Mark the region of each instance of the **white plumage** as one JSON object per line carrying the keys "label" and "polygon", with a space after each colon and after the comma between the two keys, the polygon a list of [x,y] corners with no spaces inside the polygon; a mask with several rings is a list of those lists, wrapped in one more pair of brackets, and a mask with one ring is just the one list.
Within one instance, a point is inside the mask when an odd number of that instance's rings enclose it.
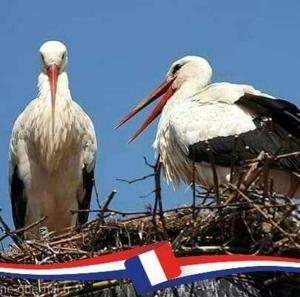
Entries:
{"label": "white plumage", "polygon": [[[153,146],[160,155],[163,162],[167,180],[173,182],[178,185],[181,179],[188,183],[192,182],[192,172],[193,168],[192,161],[187,157],[189,153],[189,146],[201,141],[205,141],[218,136],[238,135],[245,132],[256,129],[256,127],[253,122],[253,116],[236,105],[232,104],[246,93],[260,94],[260,92],[247,85],[240,85],[225,83],[219,83],[213,84],[196,92],[194,95],[187,93],[192,89],[190,85],[198,82],[191,82],[181,87],[181,92],[176,92],[164,107],[158,126],[157,134]],[[207,187],[213,186],[213,182],[211,166],[204,164],[203,169],[200,164],[195,165],[200,167],[197,174],[202,180],[198,182]]]}
{"label": "white plumage", "polygon": [[[17,228],[33,223],[42,217],[47,216],[46,220],[43,224],[51,230],[59,231],[64,228],[86,220],[88,218],[71,214],[71,210],[89,207],[92,189],[93,175],[96,159],[97,144],[93,124],[89,117],[71,97],[66,70],[67,58],[67,49],[62,43],[55,41],[49,41],[42,45],[40,50],[42,63],[42,69],[38,80],[39,96],[30,103],[16,121],[14,125],[10,142],[9,153],[10,182],[11,190],[12,207],[15,224]],[[50,71],[53,67],[57,70],[55,82],[55,70],[53,76]],[[38,233],[38,227],[30,232]]]}
{"label": "white plumage", "polygon": [[[205,187],[214,187],[213,170],[206,152],[206,145],[210,146],[216,160],[219,184],[224,184],[229,181],[231,169],[230,164],[234,156],[233,139],[236,135],[241,138],[237,154],[241,161],[250,155],[254,158],[262,150],[274,155],[284,140],[284,135],[293,134],[289,144],[288,153],[292,149],[299,149],[298,139],[300,134],[300,117],[298,108],[287,101],[275,99],[271,96],[263,93],[248,85],[225,83],[218,83],[210,84],[212,70],[208,62],[201,57],[187,56],[173,63],[169,70],[165,81],[143,101],[123,118],[120,125],[127,121],[156,98],[163,96],[161,100],[152,113],[138,130],[131,140],[137,137],[154,119],[161,111],[154,147],[161,158],[167,180],[177,185],[182,181],[190,185],[193,179],[193,162],[195,162],[196,172],[195,181]],[[274,165],[270,172],[270,176],[274,181],[275,191],[293,196],[300,194],[299,183],[300,163],[299,156]],[[250,153],[242,152],[249,143]],[[268,118],[272,118],[273,129],[270,126]]]}

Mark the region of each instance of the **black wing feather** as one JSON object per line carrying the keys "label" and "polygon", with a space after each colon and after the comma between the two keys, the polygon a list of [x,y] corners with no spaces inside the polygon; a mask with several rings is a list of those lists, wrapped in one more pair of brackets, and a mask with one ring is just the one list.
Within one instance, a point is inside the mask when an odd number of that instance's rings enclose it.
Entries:
{"label": "black wing feather", "polygon": [[288,133],[293,135],[298,138],[300,137],[300,112],[299,108],[295,105],[285,100],[279,99],[273,99],[266,97],[256,95],[246,94],[239,99],[236,104],[247,108],[255,114],[259,116],[271,117],[273,121],[286,130]]}
{"label": "black wing feather", "polygon": [[[90,207],[92,192],[94,184],[94,169],[90,172],[86,171],[86,165],[83,169],[83,174],[82,172],[83,180],[83,188],[85,191],[85,195],[82,202],[80,203],[79,204],[79,210],[83,210],[90,209]],[[77,223],[79,224],[83,224],[87,222],[88,221],[89,213],[87,212],[79,212],[78,215]]]}
{"label": "black wing feather", "polygon": [[[268,97],[250,95],[246,94],[235,103],[250,110],[257,117],[253,120],[257,129],[243,133],[237,136],[233,135],[225,137],[218,137],[193,144],[189,148],[189,158],[197,163],[203,161],[210,162],[209,155],[207,149],[211,151],[216,165],[225,166],[237,165],[246,159],[255,158],[261,151],[265,151],[271,155],[288,153],[300,151],[300,145],[298,139],[300,135],[300,122],[299,109],[294,105],[284,100],[266,98]],[[275,161],[272,165],[274,167],[300,173],[300,159],[297,155]]]}
{"label": "black wing feather", "polygon": [[27,205],[26,198],[24,195],[24,185],[23,181],[19,178],[18,173],[18,168],[16,167],[15,166],[14,171],[11,180],[11,192],[10,194],[11,198],[11,202],[13,219],[15,226],[16,230],[24,227],[25,223],[26,207]]}

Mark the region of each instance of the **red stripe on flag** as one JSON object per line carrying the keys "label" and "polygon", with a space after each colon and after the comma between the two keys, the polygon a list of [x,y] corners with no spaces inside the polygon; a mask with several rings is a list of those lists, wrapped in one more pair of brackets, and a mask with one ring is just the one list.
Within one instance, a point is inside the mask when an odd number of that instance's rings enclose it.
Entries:
{"label": "red stripe on flag", "polygon": [[117,252],[99,256],[92,258],[77,260],[64,263],[44,264],[24,264],[4,263],[0,263],[0,268],[23,269],[30,269],[28,270],[37,269],[46,269],[44,270],[51,269],[72,268],[86,266],[101,264],[112,262],[120,261],[129,259],[147,251],[156,249],[169,243],[164,241],[149,245],[133,248],[128,250],[122,251]]}
{"label": "red stripe on flag", "polygon": [[224,262],[235,261],[233,262],[240,261],[276,261],[283,262],[296,263],[300,263],[300,259],[290,258],[280,257],[268,256],[246,255],[211,255],[209,256],[195,256],[181,257],[177,258],[179,265],[185,265],[200,264],[213,263]]}
{"label": "red stripe on flag", "polygon": [[166,276],[168,280],[177,277],[181,274],[181,269],[176,257],[173,252],[172,248],[169,242],[165,242],[165,244],[155,249],[155,252],[158,258]]}

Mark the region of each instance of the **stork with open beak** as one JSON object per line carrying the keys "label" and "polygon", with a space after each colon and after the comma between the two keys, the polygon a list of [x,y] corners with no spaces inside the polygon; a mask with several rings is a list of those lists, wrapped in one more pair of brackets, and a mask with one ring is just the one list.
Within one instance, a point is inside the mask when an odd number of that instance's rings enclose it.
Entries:
{"label": "stork with open beak", "polygon": [[[162,98],[151,113],[130,140],[131,141],[141,134],[152,121],[161,113],[154,145],[155,150],[160,154],[167,180],[178,185],[182,180],[189,185],[193,180],[193,165],[195,161],[195,179],[198,184],[211,189],[214,185],[214,175],[211,162],[215,163],[219,184],[226,184],[230,180],[232,164],[238,168],[243,161],[256,157],[262,150],[272,156],[279,154],[300,151],[300,110],[294,104],[263,93],[248,85],[227,83],[227,82],[210,84],[212,69],[208,62],[203,58],[195,56],[186,56],[173,63],[168,71],[165,81],[121,120],[118,127],[122,125],[157,98]],[[274,191],[291,197],[300,195],[300,156],[291,156],[287,158],[276,160],[270,164],[269,178],[274,181]],[[207,153],[208,148],[211,152],[211,156]]]}
{"label": "stork with open beak", "polygon": [[[86,222],[88,218],[88,213],[71,214],[72,210],[89,209],[92,192],[97,145],[93,123],[88,116],[77,103],[73,101],[70,93],[66,69],[68,56],[65,45],[57,41],[48,41],[40,47],[41,71],[38,80],[39,96],[31,101],[15,122],[11,137],[9,149],[9,174],[11,201],[14,222],[17,229],[30,225],[45,216],[47,217],[41,226],[46,226],[48,230],[61,231],[67,227]],[[29,231],[38,236],[39,225]],[[31,237],[30,233],[24,236]]]}

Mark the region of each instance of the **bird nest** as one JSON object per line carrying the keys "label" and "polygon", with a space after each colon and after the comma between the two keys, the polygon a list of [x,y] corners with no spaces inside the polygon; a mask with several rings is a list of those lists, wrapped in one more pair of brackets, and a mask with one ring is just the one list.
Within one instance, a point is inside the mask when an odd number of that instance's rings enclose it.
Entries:
{"label": "bird nest", "polygon": [[[259,187],[255,183],[263,174],[265,166],[269,163],[269,156],[262,152],[257,158],[243,167],[243,174],[241,180],[224,186],[217,185],[212,189],[205,189],[192,185],[191,205],[165,210],[162,203],[160,179],[160,162],[153,165],[146,163],[153,171],[148,175],[131,181],[123,180],[128,183],[139,182],[149,178],[154,178],[155,184],[154,194],[155,201],[152,207],[144,211],[132,213],[111,209],[110,204],[115,195],[114,190],[98,209],[81,211],[96,212],[96,219],[77,227],[67,229],[63,234],[57,235],[45,231],[39,240],[22,241],[19,236],[24,230],[11,231],[0,216],[3,233],[1,240],[7,237],[11,238],[13,242],[8,249],[1,252],[0,257],[0,262],[19,263],[61,263],[101,255],[163,240],[170,241],[176,256],[215,254],[254,254],[296,257],[300,259],[300,221],[296,202],[292,199],[272,192],[270,182],[266,180],[267,184]],[[116,286],[128,286],[129,280],[117,281],[83,282],[49,281],[17,279],[5,277],[0,277],[1,288],[10,288],[9,292],[2,290],[0,296],[78,296]],[[277,273],[257,273],[265,284],[273,280],[288,275]],[[300,281],[296,275],[290,274],[289,276],[300,285]],[[27,232],[45,218],[26,228]]]}

